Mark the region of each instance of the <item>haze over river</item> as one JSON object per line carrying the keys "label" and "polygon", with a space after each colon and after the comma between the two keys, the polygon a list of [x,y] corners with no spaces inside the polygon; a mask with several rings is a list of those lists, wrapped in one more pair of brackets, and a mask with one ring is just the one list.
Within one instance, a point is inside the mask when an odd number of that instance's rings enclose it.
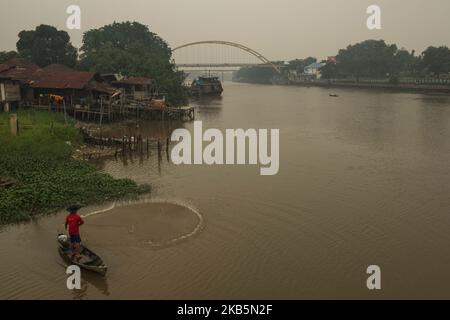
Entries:
{"label": "haze over river", "polygon": [[[117,207],[110,211],[86,218],[86,225],[82,227],[82,236],[88,246],[103,257],[110,267],[106,279],[83,272],[83,289],[74,293],[67,289],[64,263],[57,253],[55,237],[64,220],[64,213],[19,226],[10,226],[0,230],[0,298],[81,298],[222,299],[374,298],[450,298],[450,97],[362,90],[289,87],[225,83],[223,98],[195,101],[196,119],[202,120],[204,129],[280,128],[280,172],[274,176],[260,176],[258,166],[176,166],[167,161],[165,152],[159,164],[157,154],[127,162],[111,159],[101,164],[105,171],[115,176],[153,185],[152,199],[164,199],[174,203],[152,203]],[[368,265],[380,265],[382,274],[382,291],[369,291],[366,286]],[[139,127],[144,134],[168,135],[174,126],[148,123]],[[193,129],[193,123],[183,123],[184,128]],[[96,208],[85,208],[82,213],[88,213]],[[338,93],[338,98],[329,97],[329,93]]]}

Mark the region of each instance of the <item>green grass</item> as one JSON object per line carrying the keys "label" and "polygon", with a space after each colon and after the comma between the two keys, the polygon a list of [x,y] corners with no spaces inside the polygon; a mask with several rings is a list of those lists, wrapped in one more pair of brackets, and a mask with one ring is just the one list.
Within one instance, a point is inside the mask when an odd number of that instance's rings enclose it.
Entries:
{"label": "green grass", "polygon": [[139,186],[133,181],[126,179],[115,179],[108,175],[99,171],[95,166],[83,161],[76,160],[71,157],[73,147],[82,142],[81,133],[74,127],[74,123],[70,122],[66,125],[63,116],[46,112],[23,112],[18,114],[19,124],[29,126],[25,129],[20,129],[18,136],[12,136],[9,132],[9,114],[0,114],[0,139],[0,176],[13,177],[19,182],[10,189],[0,189],[0,224],[25,221],[35,216],[53,213],[60,210],[73,203],[92,204],[139,194],[149,191],[149,186]]}

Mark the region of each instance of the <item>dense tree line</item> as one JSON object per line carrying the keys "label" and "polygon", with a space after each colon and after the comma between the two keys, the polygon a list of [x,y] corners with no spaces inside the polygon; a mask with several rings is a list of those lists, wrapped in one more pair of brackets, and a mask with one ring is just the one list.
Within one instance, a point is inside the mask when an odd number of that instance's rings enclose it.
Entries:
{"label": "dense tree line", "polygon": [[18,57],[18,53],[15,51],[0,51],[0,64],[1,64],[13,58],[14,58]]}
{"label": "dense tree line", "polygon": [[[251,67],[240,68],[234,75],[234,80],[239,81],[255,83],[262,83],[267,84],[272,83],[275,78],[279,77],[279,76],[274,69],[266,66],[263,67],[259,66],[249,66]],[[317,59],[313,57],[309,57],[305,59],[296,59],[288,62],[285,66],[281,68],[284,73],[290,70],[295,70],[299,73],[303,72],[306,66],[310,65],[312,63],[317,62]],[[280,62],[273,62],[279,65],[283,63]]]}
{"label": "dense tree line", "polygon": [[247,67],[241,68],[236,72],[234,73],[233,78],[234,81],[240,81],[253,83],[270,84],[272,80],[276,75],[276,73],[272,68],[266,67],[250,66],[252,67]]}
{"label": "dense tree line", "polygon": [[139,76],[148,77],[156,80],[156,90],[169,94],[169,102],[176,104],[185,102],[186,94],[183,88],[184,74],[177,71],[172,61],[172,51],[166,42],[156,34],[150,31],[148,27],[136,22],[115,23],[100,28],[87,31],[83,37],[83,44],[79,52],[70,42],[70,37],[67,32],[59,30],[52,26],[40,25],[34,30],[20,32],[17,44],[17,51],[0,52],[0,64],[14,57],[23,57],[42,67],[55,63],[100,73],[120,73],[125,76]]}
{"label": "dense tree line", "polygon": [[313,57],[309,57],[305,59],[297,59],[289,61],[287,66],[285,67],[289,70],[294,70],[299,73],[303,72],[305,68],[306,67],[311,64],[317,62],[317,58]]}
{"label": "dense tree line", "polygon": [[[368,40],[351,45],[344,49],[339,50],[335,61],[321,61],[327,64],[321,68],[322,79],[353,79],[358,81],[362,78],[375,79],[388,79],[395,84],[401,77],[407,77],[422,78],[427,76],[438,77],[450,73],[450,49],[445,46],[436,47],[430,46],[418,56],[415,51],[409,51],[403,48],[399,49],[396,44],[388,44],[383,40]],[[243,81],[254,82],[264,82],[269,83],[275,74],[269,70],[262,70],[256,66],[239,70],[237,74],[237,78]],[[296,59],[288,62],[283,69],[286,78],[291,71],[295,71],[299,74],[303,73],[306,66],[318,61],[313,57],[309,57],[304,59]]]}
{"label": "dense tree line", "polygon": [[382,40],[367,40],[356,44],[350,45],[345,49],[341,49],[336,57],[336,62],[328,62],[322,69],[322,77],[326,79],[339,78],[353,78],[357,80],[361,78],[390,78],[393,82],[400,76],[422,77],[426,75],[433,75],[438,77],[443,74],[450,72],[450,49],[444,46],[438,47],[429,47],[420,55],[416,55],[414,51],[410,52],[404,49],[400,49],[394,44],[387,44]]}
{"label": "dense tree line", "polygon": [[[273,80],[279,76],[277,72],[273,69],[271,65],[267,64],[263,65],[259,65],[244,67],[233,73],[233,81],[238,81],[251,83],[270,84],[274,81]],[[276,65],[281,65],[284,63],[281,61],[272,61]]]}

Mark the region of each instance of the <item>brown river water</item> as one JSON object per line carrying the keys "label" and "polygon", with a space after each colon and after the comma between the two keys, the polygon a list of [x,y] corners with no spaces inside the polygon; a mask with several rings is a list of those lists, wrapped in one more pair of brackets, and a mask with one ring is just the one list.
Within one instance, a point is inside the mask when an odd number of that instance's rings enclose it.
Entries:
{"label": "brown river water", "polygon": [[[140,183],[152,183],[152,196],[137,203],[120,203],[82,209],[82,214],[98,213],[87,217],[81,234],[87,245],[102,256],[110,267],[105,279],[83,271],[81,291],[69,291],[66,287],[65,265],[57,253],[55,237],[64,220],[64,213],[17,226],[3,227],[0,232],[0,298],[51,299],[201,299],[400,298],[450,298],[450,142],[450,97],[362,90],[288,87],[226,83],[223,98],[195,101],[196,119],[203,121],[204,128],[280,128],[280,172],[274,176],[260,176],[258,166],[176,166],[168,160],[164,150],[160,160],[154,150],[149,156],[126,161],[111,159],[99,164],[105,171],[118,178],[130,178]],[[150,122],[133,127],[144,135],[166,136],[179,125],[191,130],[194,123],[168,124]],[[382,290],[374,292],[366,288],[366,267],[377,264],[381,268]],[[114,130],[124,132],[132,129],[114,125]],[[338,98],[328,97],[331,92],[339,94]]]}

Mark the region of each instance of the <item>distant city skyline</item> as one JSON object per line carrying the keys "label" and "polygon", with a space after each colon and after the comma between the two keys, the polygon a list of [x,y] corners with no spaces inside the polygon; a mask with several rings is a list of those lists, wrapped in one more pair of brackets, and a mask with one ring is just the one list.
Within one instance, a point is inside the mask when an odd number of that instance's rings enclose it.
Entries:
{"label": "distant city skyline", "polygon": [[[243,44],[262,53],[271,60],[289,60],[311,56],[323,59],[337,54],[338,50],[354,43],[368,39],[380,39],[420,53],[429,46],[450,45],[448,33],[450,29],[450,19],[446,16],[450,10],[450,0],[433,0],[432,3],[421,0],[282,0],[275,1],[249,0],[242,1],[232,0],[194,0],[190,1],[176,0],[131,0],[127,2],[112,0],[57,0],[44,0],[32,2],[25,0],[1,0],[0,11],[12,18],[0,20],[0,51],[15,50],[19,31],[30,30],[41,24],[48,24],[68,32],[75,47],[81,47],[83,32],[117,21],[137,21],[149,26],[151,31],[157,33],[173,48],[188,42],[206,40],[225,40]],[[368,30],[366,26],[366,8],[373,4],[380,5],[382,12],[382,30]],[[67,30],[65,23],[67,18],[66,9],[71,4],[79,5],[82,10],[82,21],[81,30]]]}

